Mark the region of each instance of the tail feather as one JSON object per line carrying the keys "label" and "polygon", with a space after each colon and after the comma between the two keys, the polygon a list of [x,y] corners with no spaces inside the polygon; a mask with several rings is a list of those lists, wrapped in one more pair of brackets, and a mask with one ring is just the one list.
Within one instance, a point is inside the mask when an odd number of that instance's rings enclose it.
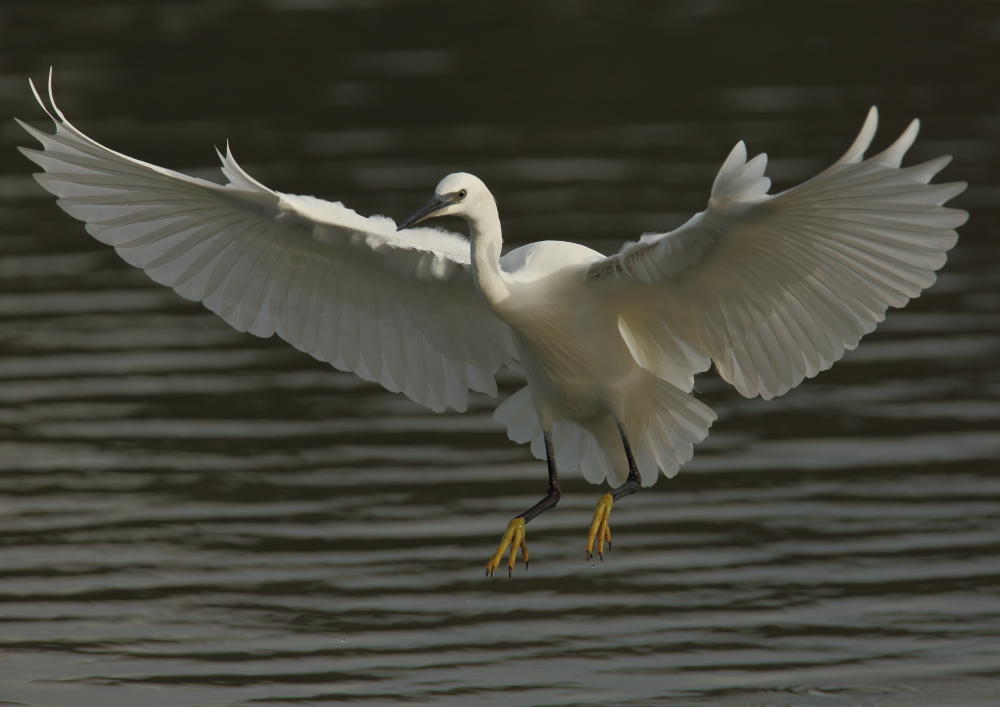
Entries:
{"label": "tail feather", "polygon": [[[646,383],[646,410],[637,410],[633,422],[640,430],[639,435],[643,443],[648,445],[660,468],[669,479],[675,476],[681,467],[693,457],[693,446],[707,436],[709,428],[717,416],[711,409],[692,396],[656,378],[654,383]],[[643,486],[653,483],[643,476]]]}
{"label": "tail feather", "polygon": [[[693,457],[694,445],[705,438],[716,415],[710,408],[679,388],[651,374],[645,374],[630,398],[632,407],[626,410],[625,428],[638,466],[643,487],[654,484],[660,471],[669,478],[675,476],[681,467]],[[625,482],[628,471],[627,461],[616,423],[611,416],[581,424],[563,419],[555,421],[552,432],[557,468],[564,473],[579,469],[586,480],[596,484],[607,480],[613,487]],[[519,443],[530,442],[533,456],[545,460],[545,455],[542,429],[528,388],[524,387],[511,396],[496,409],[494,417],[507,427],[509,439]]]}
{"label": "tail feather", "polygon": [[614,487],[623,484],[628,474],[628,465],[617,426],[612,418],[608,416],[598,421],[593,421],[584,426],[572,422],[568,423],[577,429],[584,444],[579,467],[585,479],[593,484],[600,484],[607,479]]}

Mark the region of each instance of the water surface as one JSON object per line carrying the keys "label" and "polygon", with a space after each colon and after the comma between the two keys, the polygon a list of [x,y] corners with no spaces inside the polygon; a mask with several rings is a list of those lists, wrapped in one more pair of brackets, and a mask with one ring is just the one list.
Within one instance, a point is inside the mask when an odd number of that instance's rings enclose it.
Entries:
{"label": "water surface", "polygon": [[996,254],[1000,93],[982,86],[975,67],[997,66],[1000,12],[991,4],[834,3],[820,7],[740,2],[607,4],[600,9],[577,3],[229,2],[117,4],[9,3],[1,7],[0,92],[6,112],[43,124],[23,81],[54,63],[60,104],[81,128],[119,150],[203,176],[216,174],[211,147],[229,139],[246,169],[277,189],[342,199],[361,211],[402,217],[420,205],[441,175],[460,168],[482,175],[497,196],[510,243],[566,237],[609,251],[645,231],[670,229],[703,207],[714,172],[737,138],[771,154],[770,172],[779,190],[809,176],[845,150],[871,102],[883,110],[882,145],[915,114],[926,123],[913,160],[950,152],[957,158],[944,176],[973,184],[959,203],[974,214],[936,286],[897,313],[834,368],[777,401],[746,401],[710,373],[697,386],[721,417],[685,471],[615,508],[615,548],[604,563],[584,559],[585,530],[600,489],[568,477],[561,506],[530,524],[530,572],[484,580],[481,570],[507,520],[544,492],[545,470],[490,419],[494,401],[478,397],[466,415],[436,415],[275,342],[236,333],[208,312],[147,281],[55,208],[12,146],[28,143],[13,122],[0,131],[0,704],[80,707],[396,703],[472,705],[994,705],[1000,703],[1000,482],[996,461],[1000,453],[1000,267]]}

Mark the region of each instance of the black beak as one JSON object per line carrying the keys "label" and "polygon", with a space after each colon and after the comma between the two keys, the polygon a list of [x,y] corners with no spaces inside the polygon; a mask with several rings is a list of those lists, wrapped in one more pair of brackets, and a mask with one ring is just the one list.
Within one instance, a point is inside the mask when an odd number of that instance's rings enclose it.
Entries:
{"label": "black beak", "polygon": [[422,207],[398,225],[397,231],[408,228],[424,220],[435,216],[439,211],[456,202],[451,194],[442,196],[435,195]]}

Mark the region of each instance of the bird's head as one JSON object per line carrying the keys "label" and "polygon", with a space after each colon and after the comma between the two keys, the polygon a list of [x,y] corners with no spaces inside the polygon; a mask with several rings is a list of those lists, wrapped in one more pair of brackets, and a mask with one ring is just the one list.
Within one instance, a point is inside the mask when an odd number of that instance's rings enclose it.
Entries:
{"label": "bird's head", "polygon": [[468,173],[460,172],[448,175],[437,184],[433,196],[427,203],[399,225],[397,230],[408,228],[426,219],[448,215],[461,216],[467,218],[474,217],[485,204],[494,202],[492,196],[480,178]]}

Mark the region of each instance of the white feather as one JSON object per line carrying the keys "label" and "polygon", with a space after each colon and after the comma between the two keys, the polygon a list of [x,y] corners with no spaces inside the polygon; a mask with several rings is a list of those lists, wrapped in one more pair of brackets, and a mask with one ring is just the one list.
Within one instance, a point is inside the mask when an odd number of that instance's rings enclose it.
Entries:
{"label": "white feather", "polygon": [[[469,242],[454,234],[426,228],[397,231],[391,218],[362,216],[338,203],[272,191],[248,175],[236,162],[229,147],[219,156],[228,185],[222,186],[124,156],[92,140],[68,122],[50,97],[51,111],[31,88],[57,126],[54,136],[20,123],[44,148],[20,150],[45,171],[35,176],[67,213],[84,221],[91,236],[114,247],[122,258],[185,297],[200,301],[237,329],[261,336],[279,335],[294,346],[341,369],[353,372],[436,410],[466,408],[469,388],[494,393],[493,373],[513,360],[514,349],[509,329],[492,313],[474,286],[469,270]],[[447,317],[461,317],[462,328],[450,326]]]}
{"label": "white feather", "polygon": [[[916,138],[920,124],[914,120],[890,147],[866,161],[862,158],[875,133],[878,113],[872,108],[855,142],[838,162],[809,181],[775,196],[768,196],[763,154],[747,162],[742,141],[728,155],[714,182],[708,208],[673,232],[647,237],[590,266],[589,281],[617,303],[623,328],[646,334],[635,348],[647,352],[638,357],[648,369],[671,368],[675,384],[704,368],[700,355],[710,357],[719,371],[742,395],[772,398],[830,366],[882,320],[888,307],[901,307],[931,284],[958,236],[954,230],[968,218],[966,212],[942,206],[966,188],[964,183],[929,185],[929,179],[948,163],[945,157],[915,167],[899,168],[903,157]],[[695,353],[687,362],[672,352],[682,343]]]}

